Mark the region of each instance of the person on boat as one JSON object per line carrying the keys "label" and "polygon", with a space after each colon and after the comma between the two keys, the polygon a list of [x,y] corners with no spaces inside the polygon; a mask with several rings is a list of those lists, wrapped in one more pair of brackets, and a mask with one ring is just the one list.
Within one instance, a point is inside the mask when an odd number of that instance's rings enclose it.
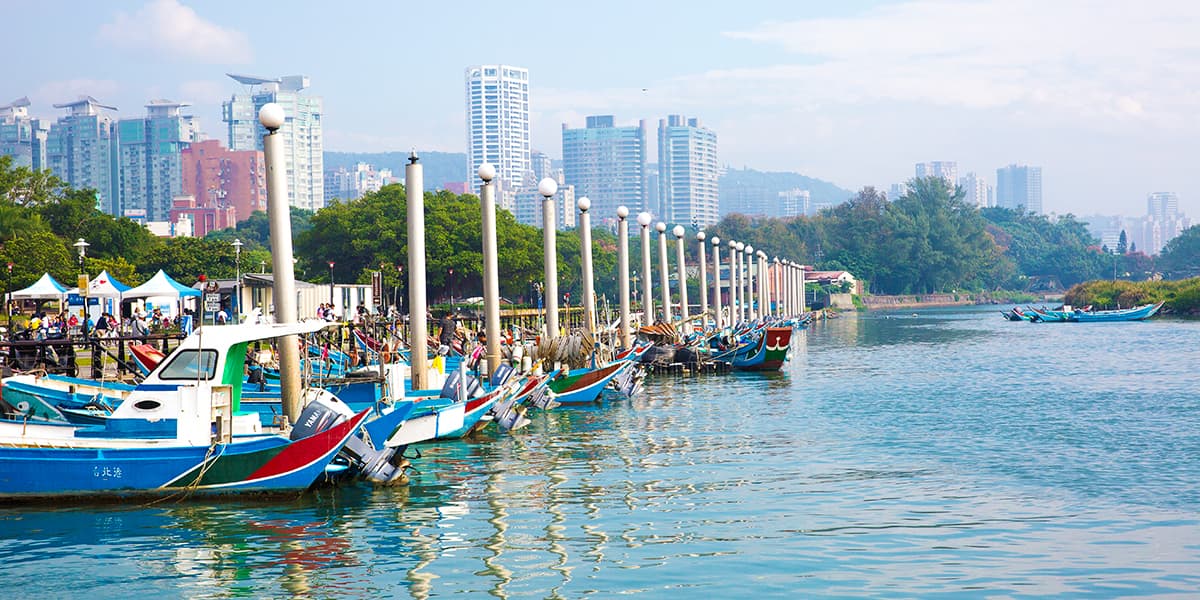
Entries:
{"label": "person on boat", "polygon": [[223,325],[228,323],[229,317],[224,306],[222,306],[216,315],[215,319],[217,325]]}

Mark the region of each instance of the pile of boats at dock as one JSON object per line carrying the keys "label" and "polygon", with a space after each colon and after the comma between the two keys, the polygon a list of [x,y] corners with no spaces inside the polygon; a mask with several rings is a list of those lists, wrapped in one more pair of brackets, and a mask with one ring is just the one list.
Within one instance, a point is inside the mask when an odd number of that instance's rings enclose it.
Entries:
{"label": "pile of boats at dock", "polygon": [[1126,309],[1104,310],[1093,310],[1091,306],[1076,308],[1066,305],[1054,309],[1031,307],[1024,309],[1017,307],[1001,312],[1005,319],[1012,321],[1022,321],[1038,323],[1063,322],[1107,322],[1138,321],[1147,319],[1158,313],[1163,306],[1164,302],[1157,302]]}
{"label": "pile of boats at dock", "polygon": [[[646,373],[671,366],[695,372],[778,371],[787,359],[793,332],[806,326],[809,316],[787,319],[772,317],[718,331],[680,321],[686,335],[667,323],[641,328],[632,347],[609,351],[589,338],[558,337],[543,346],[514,344],[506,361],[488,375],[473,369],[468,358],[434,350],[429,378],[435,389],[413,389],[407,350],[395,351],[353,328],[346,347],[329,344],[339,325],[317,320],[286,324],[207,325],[197,329],[168,354],[149,347],[131,349],[142,372],[138,381],[97,380],[42,372],[17,373],[0,380],[0,502],[49,497],[186,496],[231,493],[295,493],[315,486],[352,484],[397,485],[407,483],[407,470],[419,455],[419,445],[467,436],[486,427],[515,432],[530,423],[531,411],[594,403],[607,396],[618,399],[639,394]],[[302,357],[302,411],[293,423],[283,414],[276,358],[284,336],[298,336]]]}

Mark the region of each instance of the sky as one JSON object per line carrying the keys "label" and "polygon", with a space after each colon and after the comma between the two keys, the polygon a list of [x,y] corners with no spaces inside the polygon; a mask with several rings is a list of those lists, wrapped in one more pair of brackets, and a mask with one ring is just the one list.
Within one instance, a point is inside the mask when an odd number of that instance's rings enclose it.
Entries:
{"label": "sky", "polygon": [[561,126],[583,127],[586,115],[613,114],[620,125],[678,114],[698,118],[718,135],[719,161],[732,167],[803,173],[854,190],[870,185],[884,188],[912,177],[916,161],[952,160],[994,184],[996,168],[1012,163],[1042,166],[1045,211],[1055,213],[1144,215],[1148,192],[1178,192],[1181,211],[1200,219],[1200,151],[1200,3],[1192,1],[1022,0],[942,1],[706,1],[506,2],[279,2],[235,0],[113,0],[99,2],[0,0],[5,26],[7,54],[0,80],[0,104],[28,95],[36,116],[56,117],[53,106],[85,93],[120,109],[120,117],[140,116],[151,98],[189,101],[206,134],[226,142],[219,103],[243,88],[224,73],[311,76],[309,93],[323,97],[325,149],[343,151],[433,150],[463,152],[466,146],[464,72],[469,65],[502,63],[530,69],[532,145],[555,158],[561,157]]}

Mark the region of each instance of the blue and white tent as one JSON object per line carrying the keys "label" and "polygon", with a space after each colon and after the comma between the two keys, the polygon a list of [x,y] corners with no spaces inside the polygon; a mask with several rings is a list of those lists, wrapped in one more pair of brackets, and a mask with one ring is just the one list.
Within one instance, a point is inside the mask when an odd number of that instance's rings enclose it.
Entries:
{"label": "blue and white tent", "polygon": [[52,299],[63,300],[68,292],[67,288],[54,279],[49,273],[45,273],[39,280],[30,286],[21,290],[14,291],[10,295],[10,299]]}
{"label": "blue and white tent", "polygon": [[145,283],[122,293],[123,299],[159,297],[170,297],[178,299],[185,297],[201,297],[201,291],[184,285],[175,280],[160,269],[152,278]]}

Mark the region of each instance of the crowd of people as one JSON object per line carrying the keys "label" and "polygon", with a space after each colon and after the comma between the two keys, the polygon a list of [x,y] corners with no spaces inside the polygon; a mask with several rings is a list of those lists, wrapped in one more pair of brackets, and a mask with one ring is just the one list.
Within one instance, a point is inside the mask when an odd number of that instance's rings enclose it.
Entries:
{"label": "crowd of people", "polygon": [[189,333],[192,325],[192,312],[188,309],[174,317],[164,314],[161,308],[155,308],[149,313],[139,310],[119,320],[111,313],[105,312],[94,318],[89,315],[84,321],[79,314],[67,311],[53,312],[38,311],[32,314],[23,327],[15,326],[11,334],[12,339],[47,340],[88,337],[93,338],[106,338],[127,335],[138,337],[175,331]]}

